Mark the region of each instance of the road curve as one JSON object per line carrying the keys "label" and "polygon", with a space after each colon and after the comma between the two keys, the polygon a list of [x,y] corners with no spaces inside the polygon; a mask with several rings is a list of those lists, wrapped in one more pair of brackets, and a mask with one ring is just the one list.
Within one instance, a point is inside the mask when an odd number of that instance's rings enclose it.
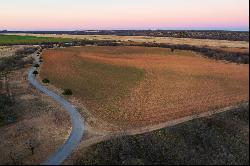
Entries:
{"label": "road curve", "polygon": [[[37,69],[34,67],[32,67],[29,72],[28,75],[28,79],[31,84],[37,89],[54,99],[57,102],[69,112],[71,118],[72,128],[71,133],[66,142],[52,155],[45,161],[40,165],[58,165],[62,164],[65,159],[69,156],[78,145],[79,144],[81,139],[84,132],[84,121],[81,117],[81,116],[73,106],[67,101],[62,97],[49,90],[38,82],[35,78],[34,74],[32,73]],[[39,60],[35,53],[32,58],[34,58],[36,63],[39,63]]]}

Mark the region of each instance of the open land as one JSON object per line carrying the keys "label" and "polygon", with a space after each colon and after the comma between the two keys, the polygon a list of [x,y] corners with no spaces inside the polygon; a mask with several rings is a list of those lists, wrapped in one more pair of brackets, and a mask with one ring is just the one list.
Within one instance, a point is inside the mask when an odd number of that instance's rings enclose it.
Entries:
{"label": "open land", "polygon": [[40,77],[49,79],[53,85],[62,89],[69,88],[73,90],[74,96],[78,98],[95,117],[117,126],[117,129],[128,129],[156,124],[174,119],[204,112],[237,104],[248,100],[248,77],[249,73],[247,65],[242,64],[226,63],[222,61],[217,61],[205,58],[196,53],[188,51],[178,51],[172,52],[168,49],[160,48],[130,47],[91,47],[76,47],[61,49],[49,50],[45,50],[42,56],[44,60],[41,70]]}
{"label": "open land", "polygon": [[68,164],[76,164],[87,165],[91,164],[96,165],[132,165],[136,164],[141,165],[181,165],[185,164],[190,165],[238,165],[249,165],[249,106],[247,105],[233,110],[208,117],[197,119],[170,127],[144,134],[131,136],[124,136],[107,140],[83,149],[79,150]]}
{"label": "open land", "polygon": [[[54,34],[34,34],[18,33],[14,35],[22,36],[26,36],[45,37],[57,38],[78,39],[99,40],[109,40],[124,41],[145,42],[154,42],[158,43],[175,44],[184,44],[198,46],[217,47],[218,48],[224,47],[224,49],[229,47],[230,48],[240,48],[244,49],[245,48],[249,48],[249,42],[247,41],[234,41],[222,40],[202,39],[183,38],[163,37],[142,36],[126,36],[106,35],[72,35],[64,34],[60,35]],[[9,34],[12,35],[14,34]]]}
{"label": "open land", "polygon": [[[43,50],[42,57],[43,61],[37,77],[40,81],[46,77],[51,84],[42,84],[60,95],[64,89],[69,87],[73,92],[73,97],[67,97],[83,116],[86,120],[87,127],[81,145],[65,164],[124,164],[128,163],[145,164],[157,163],[162,164],[249,164],[249,121],[249,107],[235,110],[235,111],[180,124],[175,127],[159,130],[148,134],[123,137],[108,141],[112,136],[126,133],[132,135],[162,128],[169,122],[176,119],[190,117],[197,118],[199,113],[210,112],[229,106],[234,106],[249,100],[249,73],[248,64],[240,64],[206,58],[201,53],[175,49],[131,46],[84,46]],[[57,148],[63,144],[69,135],[70,129],[69,115],[60,106],[45,95],[32,88],[27,80],[27,71],[32,62],[29,46],[0,46],[0,99],[0,124],[1,128],[0,135],[0,164],[38,164],[54,153]],[[8,45],[7,41],[11,40],[10,45],[19,44],[19,39],[25,40],[22,44],[58,43],[71,41],[75,39],[102,40],[112,40],[134,42],[165,42],[208,47],[236,53],[249,53],[249,42],[236,41],[189,39],[185,39],[133,36],[110,36],[42,35],[46,41],[30,37],[18,36],[9,36],[1,45]],[[85,148],[102,141],[102,143]]]}
{"label": "open land", "polygon": [[[0,65],[1,69],[0,74],[0,124],[1,129],[0,132],[0,164],[39,164],[46,159],[50,155],[54,153],[56,149],[60,147],[68,137],[70,130],[70,119],[66,111],[62,109],[58,103],[56,103],[45,95],[32,88],[27,79],[27,72],[32,62],[30,55],[21,55],[14,53],[17,49],[19,54],[21,49],[25,47],[21,46],[14,46],[12,47],[2,47],[0,51],[2,57],[0,57]],[[6,74],[2,75],[3,71]]]}
{"label": "open land", "polygon": [[0,45],[11,45],[15,44],[19,45],[24,44],[40,44],[46,42],[63,42],[72,41],[72,39],[64,38],[45,37],[28,36],[11,35],[1,35],[0,33]]}

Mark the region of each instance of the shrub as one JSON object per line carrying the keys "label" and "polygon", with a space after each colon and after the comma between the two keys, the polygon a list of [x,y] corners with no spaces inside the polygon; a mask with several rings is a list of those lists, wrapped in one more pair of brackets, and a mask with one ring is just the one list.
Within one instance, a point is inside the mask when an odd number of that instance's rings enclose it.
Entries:
{"label": "shrub", "polygon": [[50,81],[49,80],[45,78],[45,79],[42,80],[43,83],[50,83]]}
{"label": "shrub", "polygon": [[39,66],[39,64],[35,64],[34,67],[38,68]]}
{"label": "shrub", "polygon": [[64,89],[64,92],[61,94],[66,95],[72,95],[73,94],[71,89]]}
{"label": "shrub", "polygon": [[34,72],[33,70],[33,74],[36,76],[38,73],[39,72],[35,70]]}

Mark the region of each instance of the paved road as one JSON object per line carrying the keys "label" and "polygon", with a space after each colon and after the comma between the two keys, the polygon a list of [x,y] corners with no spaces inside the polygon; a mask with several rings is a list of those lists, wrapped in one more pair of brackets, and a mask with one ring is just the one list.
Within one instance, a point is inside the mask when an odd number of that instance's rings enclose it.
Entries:
{"label": "paved road", "polygon": [[[49,90],[45,87],[43,86],[36,80],[34,74],[33,76],[33,71],[37,70],[36,69],[35,67],[32,67],[29,72],[28,77],[29,82],[37,89],[54,99],[56,101],[68,111],[70,115],[71,119],[72,126],[72,130],[70,135],[65,143],[52,155],[45,161],[40,165],[58,165],[62,164],[65,159],[69,156],[78,145],[79,144],[81,139],[84,132],[84,122],[81,116],[73,106],[67,101],[62,97]],[[33,58],[34,58],[36,63],[39,63],[39,58],[34,53]]]}

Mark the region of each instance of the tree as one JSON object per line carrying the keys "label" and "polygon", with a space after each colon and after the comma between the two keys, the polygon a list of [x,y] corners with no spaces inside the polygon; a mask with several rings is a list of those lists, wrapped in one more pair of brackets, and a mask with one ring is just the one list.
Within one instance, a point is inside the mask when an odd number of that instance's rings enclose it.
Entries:
{"label": "tree", "polygon": [[39,64],[35,64],[34,67],[38,68],[39,66]]}
{"label": "tree", "polygon": [[35,76],[38,74],[38,71],[35,70],[33,73]]}

